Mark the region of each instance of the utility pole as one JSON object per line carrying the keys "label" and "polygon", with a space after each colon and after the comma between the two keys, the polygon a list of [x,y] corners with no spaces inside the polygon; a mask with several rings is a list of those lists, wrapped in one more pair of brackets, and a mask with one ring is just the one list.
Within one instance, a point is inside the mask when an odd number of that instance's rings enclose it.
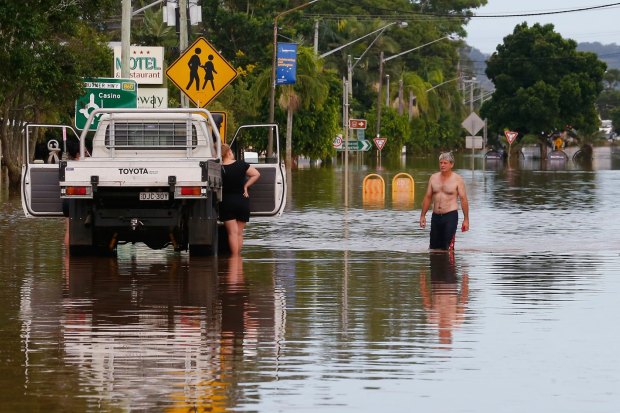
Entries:
{"label": "utility pole", "polygon": [[131,0],[122,0],[121,46],[121,78],[128,79],[130,76],[130,68],[129,64],[130,56],[130,45],[131,23],[132,9],[131,4]]}
{"label": "utility pole", "polygon": [[315,55],[318,55],[318,51],[319,33],[319,20],[317,19],[315,20],[314,33],[314,51]]}
{"label": "utility pole", "polygon": [[380,137],[380,131],[381,109],[381,93],[383,77],[384,54],[381,50],[379,60],[379,76],[378,89],[377,108],[376,131],[376,137]]}
{"label": "utility pole", "polygon": [[347,91],[348,89],[347,81],[343,79],[344,85],[344,105],[345,109],[344,113],[345,115],[343,120],[344,126],[345,143],[344,160],[344,206],[348,208],[348,179],[349,181],[348,172],[349,143],[349,132],[350,134],[349,125],[349,96]]}
{"label": "utility pole", "polygon": [[[181,55],[184,52],[188,46],[188,33],[187,10],[187,0],[179,0],[179,51]],[[189,108],[189,100],[185,93],[181,92],[181,107],[185,108]]]}
{"label": "utility pole", "polygon": [[474,81],[473,77],[470,83],[470,113],[474,111],[473,104],[473,99],[474,85]]}

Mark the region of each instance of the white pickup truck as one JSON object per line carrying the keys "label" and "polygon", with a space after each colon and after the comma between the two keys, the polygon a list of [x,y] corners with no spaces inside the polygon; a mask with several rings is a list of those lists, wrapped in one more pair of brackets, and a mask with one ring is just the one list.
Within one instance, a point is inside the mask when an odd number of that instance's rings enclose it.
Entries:
{"label": "white pickup truck", "polygon": [[[53,154],[46,159],[32,160],[27,143],[22,175],[22,203],[25,214],[31,217],[68,217],[69,249],[71,255],[98,254],[114,254],[118,244],[142,242],[154,250],[170,246],[179,251],[189,250],[190,255],[218,255],[218,210],[221,199],[221,142],[217,125],[209,111],[202,109],[98,109],[93,111],[79,138],[70,126],[48,125],[27,125],[25,136],[26,142],[30,142],[30,131],[34,128],[62,128],[62,140],[79,139],[79,157],[55,162]],[[251,212],[253,216],[275,216],[283,213],[286,197],[285,169],[279,159],[278,131],[276,125],[253,125],[240,128],[231,144],[241,158],[245,152],[240,132],[258,128],[275,135],[275,150],[269,159],[253,159],[261,174],[259,181],[250,188]],[[87,149],[88,129],[95,119],[99,122],[92,138],[92,150]],[[56,144],[47,147],[54,148],[63,146]]]}

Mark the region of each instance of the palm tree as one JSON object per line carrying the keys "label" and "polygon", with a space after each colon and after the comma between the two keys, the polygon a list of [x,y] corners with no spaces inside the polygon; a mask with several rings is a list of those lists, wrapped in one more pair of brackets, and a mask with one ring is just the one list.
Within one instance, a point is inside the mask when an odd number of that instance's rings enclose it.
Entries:
{"label": "palm tree", "polygon": [[[279,107],[287,112],[286,137],[286,149],[285,156],[286,164],[290,166],[292,159],[292,145],[293,123],[294,114],[301,108],[308,108],[313,104],[319,106],[323,104],[328,97],[329,87],[328,83],[323,73],[323,65],[321,60],[316,56],[311,48],[300,46],[298,49],[297,60],[296,83],[291,85],[282,86],[279,88],[281,91],[278,100]],[[255,85],[258,95],[266,96],[266,88],[270,86],[268,81],[271,73],[271,68],[263,72]]]}

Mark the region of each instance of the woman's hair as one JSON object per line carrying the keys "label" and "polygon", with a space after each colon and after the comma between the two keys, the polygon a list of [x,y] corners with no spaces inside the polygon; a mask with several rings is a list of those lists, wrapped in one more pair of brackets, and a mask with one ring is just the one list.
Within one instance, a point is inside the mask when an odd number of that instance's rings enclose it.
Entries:
{"label": "woman's hair", "polygon": [[451,163],[454,164],[454,158],[452,152],[442,152],[439,157],[439,161],[446,160]]}
{"label": "woman's hair", "polygon": [[226,155],[229,152],[231,152],[231,149],[229,145],[227,144],[223,144],[221,145],[222,157]]}

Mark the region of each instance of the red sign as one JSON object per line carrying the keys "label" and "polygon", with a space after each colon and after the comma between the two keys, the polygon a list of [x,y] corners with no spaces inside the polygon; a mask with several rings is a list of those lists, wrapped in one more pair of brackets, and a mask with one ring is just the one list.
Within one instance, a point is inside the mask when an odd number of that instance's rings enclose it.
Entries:
{"label": "red sign", "polygon": [[366,129],[367,125],[367,121],[364,119],[350,119],[349,122],[349,128],[352,129]]}
{"label": "red sign", "polygon": [[381,137],[377,137],[373,139],[375,144],[379,151],[381,151],[385,145],[387,138]]}
{"label": "red sign", "polygon": [[333,147],[335,148],[339,148],[342,146],[343,142],[342,135],[341,136],[340,134],[336,136],[333,141]]}
{"label": "red sign", "polygon": [[516,139],[518,135],[518,132],[511,131],[505,130],[507,131],[504,131],[505,136],[509,143],[510,144],[512,144]]}

